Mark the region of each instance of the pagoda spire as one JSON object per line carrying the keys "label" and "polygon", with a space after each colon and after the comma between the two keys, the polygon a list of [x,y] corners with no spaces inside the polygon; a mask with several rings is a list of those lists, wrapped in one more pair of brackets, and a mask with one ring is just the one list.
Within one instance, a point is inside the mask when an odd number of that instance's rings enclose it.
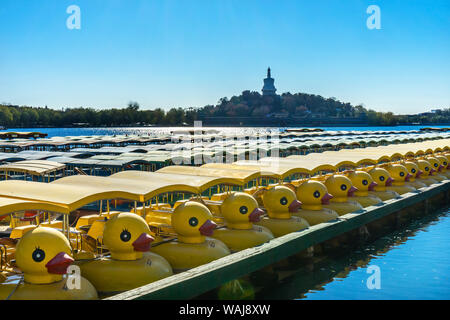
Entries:
{"label": "pagoda spire", "polygon": [[262,91],[262,92],[264,96],[273,95],[271,96],[276,95],[276,89],[274,85],[275,78],[274,80],[271,76],[271,70],[269,66],[268,68],[267,73],[267,77],[268,78],[264,79],[264,85]]}

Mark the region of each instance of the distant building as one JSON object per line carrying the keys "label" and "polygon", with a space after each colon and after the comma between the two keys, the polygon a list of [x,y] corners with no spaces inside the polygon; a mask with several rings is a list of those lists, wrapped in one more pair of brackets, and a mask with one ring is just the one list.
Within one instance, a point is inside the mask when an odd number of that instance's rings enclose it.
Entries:
{"label": "distant building", "polygon": [[262,90],[263,96],[269,96],[276,95],[276,89],[274,85],[274,80],[271,76],[271,70],[269,66],[267,73],[267,77],[268,78],[264,79],[264,85]]}

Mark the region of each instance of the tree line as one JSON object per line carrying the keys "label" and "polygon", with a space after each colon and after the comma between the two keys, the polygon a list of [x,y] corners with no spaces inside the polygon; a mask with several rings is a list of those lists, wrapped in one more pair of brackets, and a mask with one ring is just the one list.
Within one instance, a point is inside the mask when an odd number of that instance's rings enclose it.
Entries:
{"label": "tree line", "polygon": [[379,125],[388,126],[393,125],[423,123],[450,123],[450,108],[439,110],[432,113],[426,113],[415,115],[395,115],[391,112],[378,112],[365,108],[361,105],[354,106],[340,101],[335,98],[325,98],[319,95],[300,93],[291,94],[290,92],[274,96],[264,96],[257,92],[245,91],[240,95],[229,98],[221,98],[216,105],[209,105],[199,108],[172,108],[167,111],[160,108],[151,110],[141,109],[137,102],[130,102],[126,108],[97,109],[87,107],[71,108],[58,110],[45,107],[20,106],[8,104],[0,104],[0,125],[6,127],[59,127],[82,126],[120,126],[143,125],[173,126],[192,125],[195,120],[201,120],[207,117],[241,117],[264,118],[282,115],[293,117],[301,123],[312,117],[326,117],[334,120],[338,123],[340,118],[364,118],[368,125]]}

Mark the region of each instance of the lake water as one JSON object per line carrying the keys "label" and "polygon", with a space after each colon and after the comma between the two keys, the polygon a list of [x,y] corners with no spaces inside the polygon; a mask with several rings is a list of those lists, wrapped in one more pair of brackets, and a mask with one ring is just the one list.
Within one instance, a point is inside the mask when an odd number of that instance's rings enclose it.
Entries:
{"label": "lake water", "polygon": [[[304,299],[308,300],[387,299],[391,300],[402,299],[450,299],[450,252],[449,248],[450,232],[450,208],[446,208],[415,221],[405,227],[383,237],[368,245],[363,246],[357,250],[325,261],[318,265],[314,265],[314,270],[300,270],[296,275],[285,280],[278,286],[261,294],[260,298],[267,299]],[[366,282],[373,283],[370,278],[374,272],[367,273],[370,267],[380,268],[380,289],[369,289]]]}
{"label": "lake water", "polygon": [[[109,128],[100,127],[102,128],[12,128],[5,131],[25,132],[36,131],[48,134],[48,137],[61,136],[81,136],[104,135],[112,135],[137,134],[141,135],[156,134],[167,134],[174,130],[184,130],[191,129],[188,127],[131,127]],[[327,131],[349,131],[353,130],[362,131],[376,131],[381,130],[392,131],[415,130],[431,126],[396,126],[392,127],[320,127]],[[203,129],[214,129],[226,133],[237,133],[244,132],[248,133],[262,131],[269,128],[235,127],[206,127]],[[431,127],[450,127],[446,126],[432,125]],[[288,128],[279,128],[278,129],[284,130]],[[270,128],[274,130],[278,128]]]}

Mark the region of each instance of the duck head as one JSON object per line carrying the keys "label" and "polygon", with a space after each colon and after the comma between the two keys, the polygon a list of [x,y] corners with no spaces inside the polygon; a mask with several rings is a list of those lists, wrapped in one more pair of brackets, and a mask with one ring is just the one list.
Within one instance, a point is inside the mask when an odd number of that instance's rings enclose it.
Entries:
{"label": "duck head", "polygon": [[366,196],[368,195],[368,191],[373,191],[376,186],[378,185],[373,179],[369,173],[362,171],[353,171],[348,174],[348,176],[354,186],[359,190],[355,192],[356,197],[357,196]]}
{"label": "duck head", "polygon": [[154,239],[150,234],[150,230],[148,225],[144,219],[138,215],[131,213],[122,212],[114,216],[105,223],[103,235],[103,242],[110,252],[113,259],[118,260],[136,260],[142,258],[143,253],[150,250],[151,243]]}
{"label": "duck head", "polygon": [[296,192],[297,198],[302,204],[302,209],[311,210],[322,210],[322,204],[329,204],[329,201],[334,197],[328,193],[327,187],[321,182],[313,180],[307,180],[298,187]]}
{"label": "duck head", "polygon": [[213,221],[213,216],[206,206],[198,202],[188,201],[178,206],[172,214],[172,226],[178,235],[178,239],[180,242],[193,244],[198,243],[203,243],[206,236],[212,236],[214,230],[217,226]]}
{"label": "duck head", "polygon": [[332,202],[344,202],[348,201],[348,197],[353,197],[355,192],[359,190],[352,185],[351,180],[347,177],[343,175],[332,175],[325,180],[325,185],[328,191],[333,197]]}
{"label": "duck head", "polygon": [[413,174],[411,174],[405,166],[401,164],[393,164],[386,167],[389,172],[392,178],[394,179],[393,184],[396,185],[401,186],[399,185],[404,185],[405,182],[411,181],[411,178],[413,178]]}
{"label": "duck head", "polygon": [[263,204],[267,211],[269,217],[279,219],[290,219],[292,214],[293,213],[297,212],[301,205],[301,202],[297,200],[296,196],[293,190],[285,186],[276,186],[265,191],[262,195]]}
{"label": "duck head", "polygon": [[418,166],[420,171],[422,171],[422,173],[421,177],[423,177],[425,178],[429,176],[432,176],[433,174],[436,170],[432,167],[431,163],[426,160],[422,159],[420,159],[416,162]]}
{"label": "duck head", "polygon": [[71,248],[68,239],[59,231],[53,228],[41,227],[37,227],[24,235],[19,241],[16,247],[16,254],[15,252],[17,266],[24,272],[24,281],[28,283],[37,284],[48,284],[62,280],[62,275],[66,273],[67,269],[74,260],[71,256]]}
{"label": "duck head", "polygon": [[394,180],[393,177],[391,177],[390,173],[386,169],[378,167],[375,167],[368,172],[376,183],[379,184],[375,187],[374,191],[385,191],[387,186],[391,186]]}
{"label": "duck head", "polygon": [[445,167],[441,164],[440,160],[433,156],[433,157],[430,156],[425,159],[429,162],[431,162],[430,163],[432,167],[435,171],[437,173],[442,172],[444,168]]}
{"label": "duck head", "polygon": [[237,192],[228,196],[223,202],[221,208],[221,212],[225,220],[228,227],[235,229],[252,229],[254,222],[258,222],[260,218],[265,212],[259,208],[258,204],[255,198],[250,195],[246,193],[241,192]]}
{"label": "duck head", "polygon": [[442,167],[441,171],[444,172],[446,172],[449,166],[448,158],[447,157],[442,155],[435,156],[436,159],[438,159]]}
{"label": "duck head", "polygon": [[410,181],[412,182],[416,180],[415,179],[420,177],[423,173],[424,172],[420,170],[417,164],[411,161],[406,161],[401,164],[407,169],[408,172],[411,176],[409,180]]}
{"label": "duck head", "polygon": [[442,156],[443,157],[447,159],[447,164],[448,162],[447,169],[450,169],[450,154],[446,153],[443,153]]}

